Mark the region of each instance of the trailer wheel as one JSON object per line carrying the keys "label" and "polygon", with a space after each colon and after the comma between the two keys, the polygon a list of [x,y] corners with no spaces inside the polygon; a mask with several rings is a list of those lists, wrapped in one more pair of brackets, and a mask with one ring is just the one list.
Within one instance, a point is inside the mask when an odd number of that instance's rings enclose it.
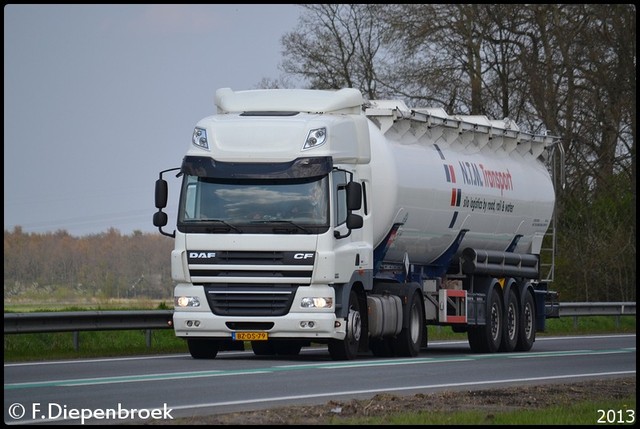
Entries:
{"label": "trailer wheel", "polygon": [[411,297],[407,307],[409,314],[409,318],[407,326],[403,328],[399,335],[394,339],[393,344],[397,356],[410,357],[414,357],[418,355],[423,342],[425,327],[423,312],[423,306],[418,294],[414,293]]}
{"label": "trailer wheel", "polygon": [[492,288],[488,295],[489,310],[486,324],[469,329],[468,334],[469,343],[473,352],[478,353],[494,353],[498,351],[501,343],[503,326],[502,322],[503,316],[503,305],[499,294],[495,288]]}
{"label": "trailer wheel", "polygon": [[511,290],[506,299],[506,305],[503,323],[503,335],[500,347],[500,352],[511,352],[515,350],[518,340],[518,334],[520,326],[520,315],[518,303],[516,295]]}
{"label": "trailer wheel", "polygon": [[194,359],[214,359],[217,355],[219,348],[219,344],[217,340],[208,339],[200,338],[188,338],[187,341],[188,348],[191,355]]}
{"label": "trailer wheel", "polygon": [[349,310],[346,325],[346,334],[344,340],[330,340],[328,347],[329,353],[333,360],[352,360],[356,358],[359,348],[360,340],[362,332],[362,322],[360,310],[360,305],[357,294],[354,290],[351,290],[349,300]]}
{"label": "trailer wheel", "polygon": [[535,341],[536,331],[536,327],[535,322],[536,320],[534,300],[531,292],[525,291],[524,299],[520,321],[517,344],[515,348],[516,351],[529,351],[532,347]]}

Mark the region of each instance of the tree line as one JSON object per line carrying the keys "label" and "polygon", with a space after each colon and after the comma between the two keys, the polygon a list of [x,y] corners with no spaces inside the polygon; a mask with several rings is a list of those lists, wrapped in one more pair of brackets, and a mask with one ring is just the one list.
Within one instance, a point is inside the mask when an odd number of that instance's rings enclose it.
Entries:
{"label": "tree line", "polygon": [[104,233],[76,237],[63,230],[50,233],[25,233],[20,226],[10,231],[4,230],[4,300],[26,294],[54,299],[65,294],[101,299],[116,298],[139,298],[162,299],[171,303],[173,298],[173,285],[170,269],[170,255],[174,241],[157,233],[143,233],[135,230],[131,235],[123,235],[113,227]]}

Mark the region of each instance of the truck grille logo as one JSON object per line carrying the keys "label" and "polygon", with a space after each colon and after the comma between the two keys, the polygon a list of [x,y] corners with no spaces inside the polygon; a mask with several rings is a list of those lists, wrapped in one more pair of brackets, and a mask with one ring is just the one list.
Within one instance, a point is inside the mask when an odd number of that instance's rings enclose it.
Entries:
{"label": "truck grille logo", "polygon": [[189,252],[189,258],[192,259],[204,259],[215,258],[217,253],[213,252]]}
{"label": "truck grille logo", "polygon": [[292,257],[295,259],[309,259],[314,257],[314,254],[312,253],[297,253]]}

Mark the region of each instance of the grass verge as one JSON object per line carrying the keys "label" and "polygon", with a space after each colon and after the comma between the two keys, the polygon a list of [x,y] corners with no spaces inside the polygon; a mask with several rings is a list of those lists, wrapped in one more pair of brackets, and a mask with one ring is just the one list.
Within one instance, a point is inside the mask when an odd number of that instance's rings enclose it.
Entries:
{"label": "grass verge", "polygon": [[335,424],[358,425],[500,425],[591,425],[598,424],[613,425],[634,424],[636,420],[635,413],[636,395],[621,399],[597,401],[587,401],[561,406],[555,406],[534,410],[521,410],[489,412],[475,410],[450,412],[443,411],[393,414],[382,417],[361,418],[345,419]]}

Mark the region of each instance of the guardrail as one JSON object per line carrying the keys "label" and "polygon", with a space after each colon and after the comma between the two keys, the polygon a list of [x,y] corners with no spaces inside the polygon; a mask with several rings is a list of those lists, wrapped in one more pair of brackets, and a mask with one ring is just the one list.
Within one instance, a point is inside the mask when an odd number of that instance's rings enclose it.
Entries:
{"label": "guardrail", "polygon": [[[74,332],[74,345],[77,351],[79,344],[79,332],[83,331],[112,330],[132,330],[145,329],[147,348],[151,347],[151,331],[155,329],[168,329],[173,328],[172,320],[173,310],[147,310],[137,311],[90,311],[56,312],[4,313],[4,334],[44,333],[49,332]],[[575,303],[559,303],[559,317],[574,317],[574,325],[577,325],[577,318],[581,316],[616,316],[619,324],[619,316],[636,316],[636,302],[595,302],[591,303],[575,302]]]}
{"label": "guardrail", "polygon": [[575,302],[573,303],[560,303],[560,317],[574,317],[574,327],[577,327],[578,323],[578,317],[583,316],[616,316],[616,326],[619,326],[620,316],[636,316],[636,302],[595,302],[591,303],[585,302]]}
{"label": "guardrail", "polygon": [[151,348],[152,329],[168,329],[173,327],[172,320],[173,310],[139,310],[137,311],[90,311],[56,312],[10,313],[4,313],[4,334],[44,333],[51,332],[73,332],[74,350],[79,351],[79,332],[84,331],[131,330],[145,329],[146,347]]}
{"label": "guardrail", "polygon": [[173,328],[172,321],[173,310],[156,310],[128,311],[89,311],[55,312],[11,313],[4,313],[4,334],[82,331],[109,330],[163,329]]}

